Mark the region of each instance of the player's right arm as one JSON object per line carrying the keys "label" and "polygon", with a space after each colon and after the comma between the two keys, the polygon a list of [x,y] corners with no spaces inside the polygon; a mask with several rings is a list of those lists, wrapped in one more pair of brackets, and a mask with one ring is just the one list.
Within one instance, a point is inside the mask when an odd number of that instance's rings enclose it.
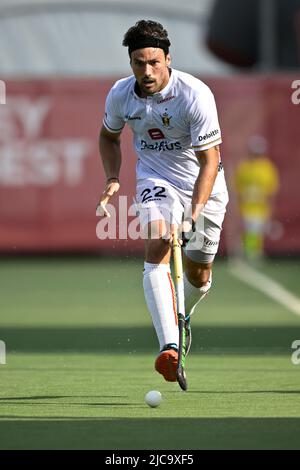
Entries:
{"label": "player's right arm", "polygon": [[100,132],[99,139],[99,149],[106,177],[106,182],[104,190],[100,198],[99,204],[97,208],[98,212],[100,211],[100,215],[111,217],[106,207],[109,200],[120,188],[119,175],[121,164],[121,159],[120,138],[121,132],[111,132],[103,125]]}

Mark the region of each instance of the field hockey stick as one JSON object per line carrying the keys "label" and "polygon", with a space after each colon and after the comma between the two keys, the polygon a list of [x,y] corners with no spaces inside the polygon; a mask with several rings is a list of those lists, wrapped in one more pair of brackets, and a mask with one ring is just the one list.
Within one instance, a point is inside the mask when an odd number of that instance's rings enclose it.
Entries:
{"label": "field hockey stick", "polygon": [[175,231],[172,244],[174,267],[174,277],[176,294],[177,306],[177,311],[179,335],[178,362],[176,376],[177,374],[177,380],[182,390],[187,391],[187,384],[185,370],[186,347],[185,326],[185,306],[184,291],[183,270],[181,245],[179,243],[177,231]]}

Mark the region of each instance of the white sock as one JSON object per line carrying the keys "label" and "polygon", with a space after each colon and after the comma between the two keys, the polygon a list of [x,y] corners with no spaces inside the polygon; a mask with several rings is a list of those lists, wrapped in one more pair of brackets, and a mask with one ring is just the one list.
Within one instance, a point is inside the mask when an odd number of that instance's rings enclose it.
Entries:
{"label": "white sock", "polygon": [[152,318],[153,325],[154,325],[159,342],[160,350],[167,344],[174,344],[178,345],[178,331],[176,309],[176,301],[174,289],[170,271],[170,265],[162,264],[153,264],[145,262],[144,265],[144,275],[143,282],[145,299]]}
{"label": "white sock", "polygon": [[212,282],[212,273],[211,271],[209,279],[205,285],[199,288],[192,285],[189,281],[185,273],[184,274],[184,283],[185,301],[186,315],[193,315],[195,308],[200,301],[205,297],[209,290],[211,286]]}

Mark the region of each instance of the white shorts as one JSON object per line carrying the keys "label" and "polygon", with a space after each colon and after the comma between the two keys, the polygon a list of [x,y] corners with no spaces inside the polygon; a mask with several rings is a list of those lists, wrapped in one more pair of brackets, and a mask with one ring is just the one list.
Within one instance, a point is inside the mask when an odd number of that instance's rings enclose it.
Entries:
{"label": "white shorts", "polygon": [[[165,180],[153,177],[145,179],[141,179],[137,181],[137,190],[136,201],[141,225],[143,229],[151,222],[157,220],[165,220],[168,226],[170,224],[180,225],[182,221],[183,217],[188,217],[191,213],[191,208],[192,192],[183,190],[175,187]],[[196,262],[203,263],[208,263],[212,262],[218,249],[221,231],[228,201],[228,193],[227,191],[213,195],[210,197],[201,214],[196,222],[196,231],[186,246],[184,250],[187,256]]]}

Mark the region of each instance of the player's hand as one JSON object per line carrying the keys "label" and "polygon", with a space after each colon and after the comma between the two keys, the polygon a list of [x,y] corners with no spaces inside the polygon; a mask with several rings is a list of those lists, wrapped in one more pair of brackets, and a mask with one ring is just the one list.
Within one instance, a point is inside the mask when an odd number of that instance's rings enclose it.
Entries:
{"label": "player's hand", "polygon": [[193,234],[195,231],[195,221],[191,218],[187,218],[182,222],[181,229],[181,243],[182,247],[185,247],[191,238]]}
{"label": "player's hand", "polygon": [[177,230],[178,232],[178,241],[182,247],[185,247],[195,231],[195,222],[191,217],[185,219],[180,226],[176,228],[174,225],[167,233],[164,237],[164,241],[171,246],[173,245],[173,239],[174,231]]}
{"label": "player's hand", "polygon": [[120,187],[120,184],[117,178],[114,180],[106,182],[106,186],[100,198],[99,204],[97,206],[96,210],[96,214],[102,216],[106,217],[110,217],[110,214],[106,207],[107,203],[108,203],[110,198],[116,193],[117,193]]}

